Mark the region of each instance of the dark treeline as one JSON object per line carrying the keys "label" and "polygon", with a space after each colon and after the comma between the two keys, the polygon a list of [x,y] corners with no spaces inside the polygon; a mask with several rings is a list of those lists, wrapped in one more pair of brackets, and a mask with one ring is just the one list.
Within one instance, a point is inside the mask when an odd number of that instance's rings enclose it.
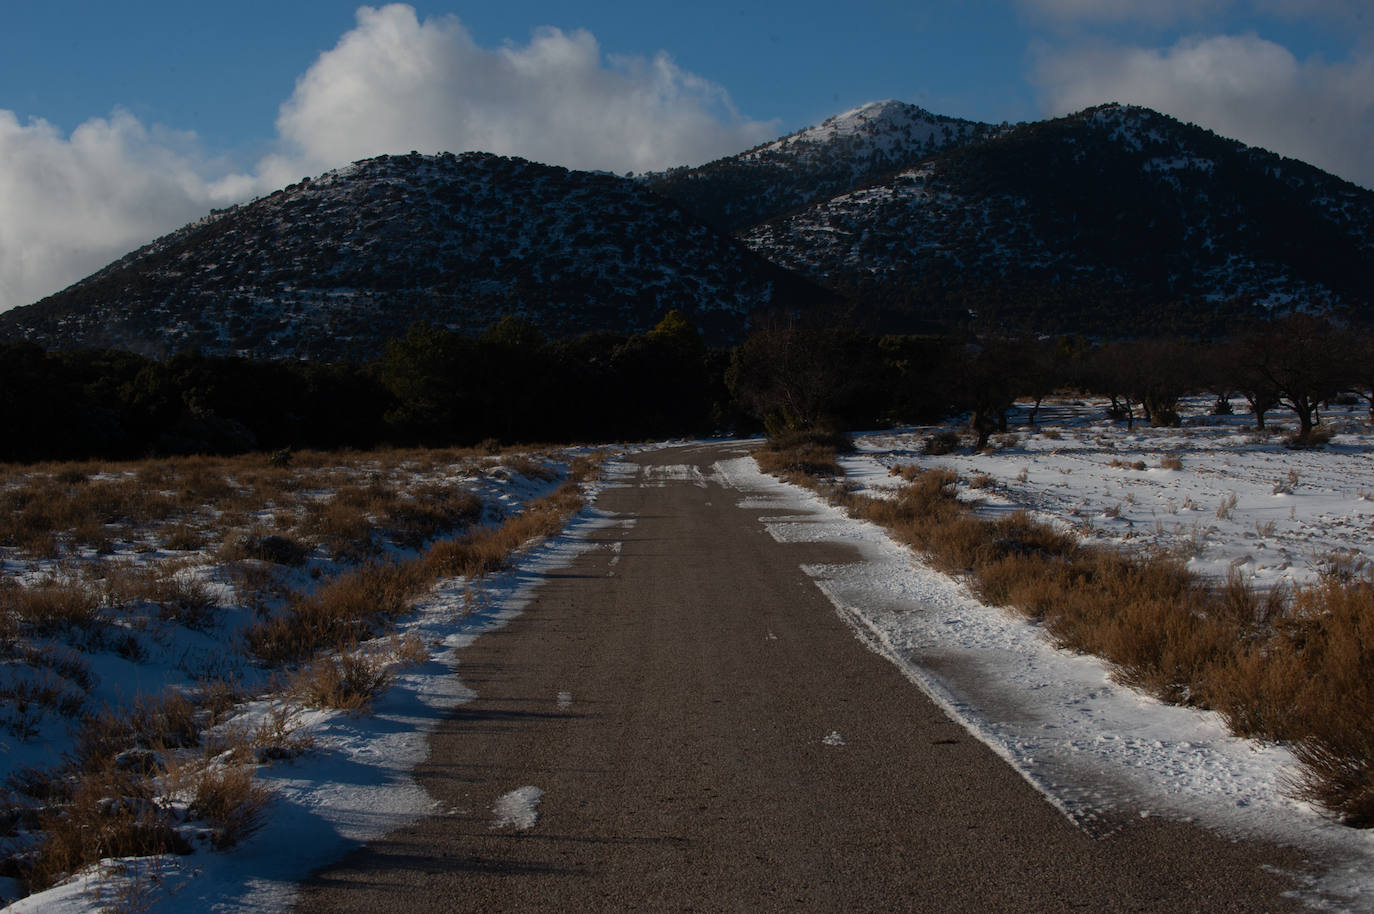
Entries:
{"label": "dark treeline", "polygon": [[826,431],[926,422],[963,413],[982,446],[993,432],[1006,428],[1006,412],[1018,397],[1038,401],[1054,391],[1073,390],[1108,398],[1115,419],[1176,425],[1179,399],[1186,394],[1214,394],[1220,410],[1233,397],[1244,397],[1260,426],[1275,408],[1290,412],[1304,441],[1319,432],[1320,404],[1345,391],[1374,397],[1374,338],[1302,314],[1258,325],[1223,341],[1137,340],[1093,344],[1078,338],[996,338],[870,334],[856,329],[764,325],[734,349],[709,349],[688,322],[674,311],[646,334],[598,333],[550,341],[521,319],[506,318],[475,338],[419,324],[388,345],[386,356],[364,365],[254,360],[185,353],[160,361],[116,351],[45,351],[29,343],[0,346],[0,460],[111,459],[182,454],[421,445],[472,445],[492,438],[507,443],[634,440],[715,433]]}

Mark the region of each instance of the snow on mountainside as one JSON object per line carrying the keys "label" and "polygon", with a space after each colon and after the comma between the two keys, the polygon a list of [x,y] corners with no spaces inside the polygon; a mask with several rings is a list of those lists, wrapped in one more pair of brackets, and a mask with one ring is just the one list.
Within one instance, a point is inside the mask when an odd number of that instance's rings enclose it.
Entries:
{"label": "snow on mountainside", "polygon": [[884,158],[891,163],[915,152],[924,154],[964,142],[982,125],[934,115],[918,107],[893,100],[885,100],[866,104],[827,119],[819,126],[811,127],[744,153],[739,157],[748,160],[758,160],[789,153],[799,162],[832,154],[835,147],[841,146],[856,159]]}
{"label": "snow on mountainside", "polygon": [[693,169],[679,169],[642,178],[649,186],[676,200],[712,224],[731,231],[740,230],[808,204],[850,191],[938,152],[984,139],[1002,129],[976,122],[940,116],[899,101],[890,100],[869,103],[830,118],[820,124],[733,156]]}
{"label": "snow on mountainside", "polygon": [[295,184],[258,201],[217,213],[166,236],[40,303],[0,315],[0,337],[71,346],[102,346],[161,354],[195,346],[207,352],[321,359],[370,356],[417,320],[475,333],[508,313],[526,316],[552,335],[649,329],[671,308],[680,309],[713,340],[732,339],[755,311],[801,303],[818,290],[774,267],[634,181],[479,153],[377,157]]}
{"label": "snow on mountainside", "polygon": [[107,347],[160,355],[196,346],[206,352],[320,359],[370,357],[417,320],[472,333],[509,314],[527,317],[551,335],[646,331],[671,308],[684,312],[714,344],[739,340],[754,315],[842,306],[846,316],[878,331],[942,332],[975,319],[980,328],[1117,335],[1229,334],[1238,318],[1303,308],[1368,320],[1374,300],[1374,193],[1318,170],[1143,108],[1109,104],[1046,122],[997,126],[939,116],[899,101],[863,105],[800,132],[697,168],[631,178],[575,171],[482,153],[382,156],[306,180],[250,204],[219,212],[143,247],[82,282],[34,305],[0,314],[0,338],[64,347]]}
{"label": "snow on mountainside", "polygon": [[[1184,310],[1216,312],[1219,319],[1276,307],[1367,308],[1374,300],[1367,267],[1374,259],[1374,194],[1313,168],[1212,134],[1147,109],[1110,105],[1055,120],[1020,126],[985,140],[938,154],[875,185],[839,195],[741,233],[747,244],[772,261],[823,280],[887,309],[943,313],[946,320],[967,304],[968,289],[996,289],[992,302],[978,302],[983,311],[1002,309],[1001,318],[1046,329],[1108,329],[1123,316],[1103,311],[1102,296],[1127,295],[1134,304],[1178,302]],[[1158,315],[1142,312],[1135,316],[1148,323]],[[1077,294],[1083,305],[1065,307]]]}

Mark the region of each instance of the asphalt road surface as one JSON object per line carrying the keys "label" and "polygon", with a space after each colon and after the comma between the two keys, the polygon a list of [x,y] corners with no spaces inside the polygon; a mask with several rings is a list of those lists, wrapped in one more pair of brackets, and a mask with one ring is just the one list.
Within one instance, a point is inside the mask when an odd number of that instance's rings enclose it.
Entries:
{"label": "asphalt road surface", "polygon": [[757,511],[739,508],[742,493],[652,469],[697,464],[707,476],[722,450],[695,446],[647,454],[635,484],[604,490],[597,503],[625,521],[594,533],[595,548],[547,579],[521,617],[461,652],[459,675],[479,695],[439,727],[418,778],[444,811],[360,849],[304,883],[298,909],[309,912],[616,911],[1269,911],[1298,909],[1284,894],[1303,861],[1286,849],[1230,840],[1189,825],[1152,819],[1126,822],[1105,836],[1087,834],[1061,815],[1003,761],[940,711],[891,665],[861,644],[798,565],[857,560],[840,546],[780,545],[765,533]]}

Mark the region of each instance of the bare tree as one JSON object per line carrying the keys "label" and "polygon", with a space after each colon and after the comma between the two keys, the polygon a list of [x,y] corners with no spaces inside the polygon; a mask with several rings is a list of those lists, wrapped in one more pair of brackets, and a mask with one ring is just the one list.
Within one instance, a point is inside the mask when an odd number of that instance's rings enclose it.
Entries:
{"label": "bare tree", "polygon": [[1337,394],[1347,380],[1348,368],[1342,355],[1343,347],[1339,333],[1328,320],[1305,314],[1293,314],[1277,320],[1246,336],[1241,343],[1241,353],[1245,368],[1276,392],[1279,403],[1294,411],[1299,423],[1296,441],[1309,443],[1318,420],[1319,405]]}

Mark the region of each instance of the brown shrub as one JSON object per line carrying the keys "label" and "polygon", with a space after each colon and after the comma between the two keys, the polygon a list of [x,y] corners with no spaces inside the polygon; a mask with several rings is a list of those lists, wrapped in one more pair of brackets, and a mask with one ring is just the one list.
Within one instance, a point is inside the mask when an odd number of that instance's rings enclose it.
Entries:
{"label": "brown shrub", "polygon": [[393,677],[388,667],[386,657],[377,651],[357,651],[345,647],[340,649],[336,656],[321,657],[297,673],[291,680],[291,692],[307,705],[346,710],[357,713],[369,707],[373,698],[390,684]]}
{"label": "brown shrub", "polygon": [[568,482],[575,484],[588,481],[596,478],[604,461],[604,454],[597,453],[588,455],[580,455],[574,458],[569,465]]}
{"label": "brown shrub", "polygon": [[898,476],[908,482],[913,481],[922,471],[918,465],[914,464],[899,465],[892,466],[889,470],[889,475]]}
{"label": "brown shrub", "polygon": [[438,483],[430,483],[416,488],[411,498],[398,500],[391,505],[383,523],[387,531],[398,544],[413,548],[455,529],[473,523],[482,516],[484,505],[479,497],[458,485]]}
{"label": "brown shrub", "polygon": [[191,849],[175,830],[170,812],[155,801],[153,781],[140,773],[108,766],[78,778],[67,801],[57,806],[48,807],[39,813],[36,826],[45,838],[32,855],[22,860],[23,875],[31,890],[36,891],[52,886],[80,870],[105,858],[155,855],[165,853],[189,854]]}
{"label": "brown shrub", "polygon": [[1374,826],[1374,740],[1364,727],[1350,731],[1345,738],[1334,740],[1325,735],[1299,738],[1291,748],[1302,767],[1289,781],[1288,789],[1294,796],[1337,813],[1345,824],[1365,828]]}
{"label": "brown shrub", "polygon": [[177,523],[163,532],[162,539],[162,544],[165,549],[176,551],[197,551],[205,544],[205,538],[201,531],[188,523]]}
{"label": "brown shrub", "polygon": [[925,439],[922,449],[923,453],[930,456],[941,456],[952,453],[961,447],[961,438],[957,432],[946,430],[929,436]]}
{"label": "brown shrub", "polygon": [[339,558],[360,559],[375,552],[377,547],[373,537],[373,526],[365,507],[352,503],[352,498],[337,495],[328,501],[311,503],[307,508],[301,528],[304,535],[319,542]]}
{"label": "brown shrub", "polygon": [[98,772],[115,763],[121,754],[134,747],[156,751],[194,746],[199,743],[205,722],[194,701],[179,691],[173,690],[159,696],[141,696],[124,709],[107,708],[84,719],[74,734],[73,763],[78,770],[89,773]]}
{"label": "brown shrub", "polygon": [[427,582],[419,562],[365,566],[327,582],[310,595],[296,598],[279,616],[252,625],[244,634],[249,649],[262,660],[275,664],[298,661],[327,646],[360,641],[370,637],[382,623],[405,612],[411,600]]}
{"label": "brown shrub", "polygon": [[262,824],[263,815],[274,794],[254,777],[252,771],[244,767],[215,764],[202,767],[191,786],[191,797],[188,811],[191,816],[205,822],[211,830],[213,847],[222,849],[234,846],[257,830]]}
{"label": "brown shrub", "polygon": [[548,481],[554,479],[557,475],[556,471],[547,465],[538,461],[527,455],[513,455],[503,459],[503,465],[512,472],[527,478]]}
{"label": "brown shrub", "polygon": [[90,627],[100,620],[100,598],[91,588],[75,582],[60,582],[36,587],[16,587],[0,589],[0,613],[7,614],[13,613],[22,629],[39,634],[48,634],[65,629],[80,629]]}
{"label": "brown shrub", "polygon": [[755,452],[754,457],[760,468],[764,472],[785,477],[790,481],[806,485],[806,477],[820,476],[833,477],[843,475],[837,460],[837,453],[833,447],[811,443],[804,443],[784,449],[765,447]]}

